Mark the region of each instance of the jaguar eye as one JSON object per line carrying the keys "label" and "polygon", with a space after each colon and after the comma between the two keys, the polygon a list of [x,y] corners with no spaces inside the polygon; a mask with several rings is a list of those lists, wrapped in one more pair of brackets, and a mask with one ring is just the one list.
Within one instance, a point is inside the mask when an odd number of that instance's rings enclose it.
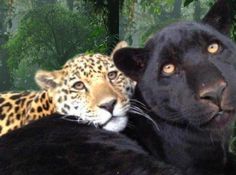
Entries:
{"label": "jaguar eye", "polygon": [[208,46],[207,51],[212,54],[214,54],[218,53],[220,49],[220,45],[218,43],[214,42],[215,43],[212,43]]}
{"label": "jaguar eye", "polygon": [[117,77],[118,73],[117,71],[112,71],[108,73],[108,78],[111,80],[113,80]]}
{"label": "jaguar eye", "polygon": [[169,76],[175,73],[176,67],[174,64],[167,64],[165,65],[164,65],[162,69],[162,73],[166,76]]}
{"label": "jaguar eye", "polygon": [[77,81],[79,82],[74,83],[72,87],[77,90],[81,90],[85,89],[85,86],[83,82],[81,81]]}

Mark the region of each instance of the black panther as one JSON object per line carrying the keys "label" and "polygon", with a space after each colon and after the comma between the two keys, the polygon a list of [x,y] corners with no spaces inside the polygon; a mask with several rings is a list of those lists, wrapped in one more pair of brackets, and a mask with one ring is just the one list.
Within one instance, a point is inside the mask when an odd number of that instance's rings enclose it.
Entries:
{"label": "black panther", "polygon": [[114,57],[117,67],[127,75],[138,82],[135,99],[146,104],[150,111],[146,111],[155,122],[157,129],[153,129],[149,123],[138,116],[131,114],[130,118],[134,128],[126,131],[127,136],[87,126],[61,120],[58,115],[48,117],[5,135],[0,140],[0,174],[14,175],[37,174],[53,175],[68,174],[88,175],[97,174],[112,175],[116,174],[129,175],[215,175],[236,175],[228,149],[229,139],[231,135],[230,125],[235,121],[236,95],[236,69],[234,64],[236,57],[236,46],[226,35],[230,25],[229,5],[223,0],[218,1],[200,23],[190,22],[173,24],[163,29],[148,41],[144,48],[130,48],[118,50]]}
{"label": "black panther", "polygon": [[108,131],[90,126],[62,120],[60,115],[54,115],[35,122],[27,126],[3,136],[0,140],[0,174],[3,175],[182,175],[182,173],[177,169],[156,160],[133,141],[121,134]]}
{"label": "black panther", "polygon": [[146,126],[144,126],[143,121],[133,118],[136,128],[134,131],[126,131],[129,134],[135,133],[133,137],[148,150],[150,154],[154,155],[158,158],[183,170],[190,175],[203,174],[236,174],[236,172],[231,164],[229,149],[229,141],[232,134],[232,125],[235,120],[236,100],[236,44],[226,36],[229,32],[231,19],[230,7],[227,1],[219,0],[213,7],[200,23],[194,22],[182,22],[168,26],[161,30],[148,41],[144,48],[126,48],[119,50],[114,56],[115,65],[128,76],[132,78],[138,82],[138,90],[136,97],[142,97],[139,100],[147,105],[151,111],[149,115],[154,119],[158,126],[157,131],[152,131]]}

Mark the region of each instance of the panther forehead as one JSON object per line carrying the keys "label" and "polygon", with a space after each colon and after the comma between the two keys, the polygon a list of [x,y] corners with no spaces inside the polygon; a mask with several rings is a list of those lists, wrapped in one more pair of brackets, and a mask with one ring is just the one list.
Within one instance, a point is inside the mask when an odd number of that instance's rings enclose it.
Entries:
{"label": "panther forehead", "polygon": [[[207,48],[209,44],[215,42],[221,44],[223,49],[226,45],[234,51],[235,47],[232,43],[229,47],[229,45],[232,41],[224,36],[224,35],[215,29],[208,25],[195,22],[179,22],[166,27],[159,32],[152,38],[146,44],[145,48],[151,52],[153,59],[149,64],[150,65],[158,64],[157,66],[167,62],[178,63],[185,62],[187,65],[187,61],[190,64],[195,63],[199,63],[205,60],[204,56],[199,59],[194,59],[195,49],[202,53],[206,52]],[[188,53],[184,52],[189,49]],[[212,61],[214,60],[209,60]]]}
{"label": "panther forehead", "polygon": [[164,28],[159,32],[152,38],[149,41],[146,45],[146,47],[154,47],[152,46],[158,47],[164,43],[167,45],[167,43],[175,45],[178,48],[179,44],[184,45],[187,41],[186,46],[190,43],[194,44],[193,45],[197,43],[197,41],[204,41],[212,39],[227,40],[229,40],[223,36],[223,34],[218,31],[210,26],[209,25],[195,22],[179,22]]}

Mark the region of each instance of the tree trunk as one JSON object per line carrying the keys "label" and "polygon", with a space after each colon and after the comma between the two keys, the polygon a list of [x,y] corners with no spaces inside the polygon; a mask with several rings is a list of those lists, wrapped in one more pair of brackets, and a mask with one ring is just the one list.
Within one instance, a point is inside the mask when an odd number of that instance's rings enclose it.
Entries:
{"label": "tree trunk", "polygon": [[194,16],[193,14],[194,17],[195,22],[196,21],[200,21],[201,15],[201,10],[200,1],[198,0],[199,1],[195,1],[194,4]]}
{"label": "tree trunk", "polygon": [[36,6],[35,7],[41,6],[47,4],[54,4],[58,1],[56,0],[36,0],[35,2]]}
{"label": "tree trunk", "polygon": [[67,5],[69,9],[69,10],[73,11],[74,5],[74,0],[67,0],[66,3],[67,1]]}
{"label": "tree trunk", "polygon": [[172,13],[174,18],[180,18],[181,16],[181,12],[182,0],[175,0],[174,4],[174,8]]}
{"label": "tree trunk", "polygon": [[6,28],[5,24],[6,24],[7,10],[7,5],[2,1],[0,1],[0,87],[0,91],[4,91],[9,90],[11,85],[10,80],[10,76],[9,71],[7,65],[7,50],[1,48],[7,41]]}
{"label": "tree trunk", "polygon": [[7,65],[7,50],[5,49],[1,49],[0,52],[0,91],[9,91],[11,87],[10,77],[9,72]]}
{"label": "tree trunk", "polygon": [[110,53],[112,50],[115,44],[118,42],[119,38],[119,5],[119,0],[108,0],[107,8],[108,12],[107,21],[108,32],[110,37],[109,36],[108,45],[108,52]]}

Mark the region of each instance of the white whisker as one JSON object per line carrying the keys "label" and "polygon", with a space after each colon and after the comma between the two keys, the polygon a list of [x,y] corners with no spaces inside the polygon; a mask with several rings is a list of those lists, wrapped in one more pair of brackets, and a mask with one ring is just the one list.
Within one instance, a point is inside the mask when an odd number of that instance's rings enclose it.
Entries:
{"label": "white whisker", "polygon": [[131,107],[129,112],[132,113],[137,114],[144,117],[150,121],[152,122],[152,123],[159,132],[160,129],[157,124],[149,115],[145,113],[140,109],[136,107],[135,108]]}
{"label": "white whisker", "polygon": [[130,103],[132,106],[136,106],[142,108],[147,111],[150,111],[150,109],[148,109],[145,105],[140,102],[130,101]]}
{"label": "white whisker", "polygon": [[76,116],[73,116],[74,117],[76,118],[74,119],[68,118],[71,117],[71,116],[67,116],[65,115],[61,117],[63,119],[68,121],[75,122],[76,120],[76,122],[81,119]]}
{"label": "white whisker", "polygon": [[143,103],[135,99],[130,99],[130,102],[134,102],[139,104],[143,106],[144,107],[145,107],[147,106]]}

